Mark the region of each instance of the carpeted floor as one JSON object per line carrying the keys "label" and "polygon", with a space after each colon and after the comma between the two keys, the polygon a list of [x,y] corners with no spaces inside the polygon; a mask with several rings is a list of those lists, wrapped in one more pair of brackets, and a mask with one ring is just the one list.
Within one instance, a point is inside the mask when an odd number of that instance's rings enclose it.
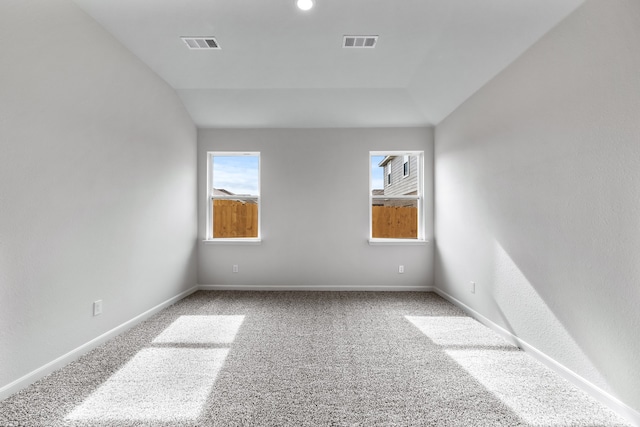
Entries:
{"label": "carpeted floor", "polygon": [[305,292],[200,292],[196,293],[0,403],[0,426],[345,426],[620,426],[628,425],[604,407],[433,293]]}

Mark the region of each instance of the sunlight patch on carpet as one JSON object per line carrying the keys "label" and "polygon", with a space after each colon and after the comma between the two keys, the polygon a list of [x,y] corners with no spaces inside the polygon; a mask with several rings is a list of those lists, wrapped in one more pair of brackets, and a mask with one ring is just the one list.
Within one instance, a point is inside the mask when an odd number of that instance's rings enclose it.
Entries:
{"label": "sunlight patch on carpet", "polygon": [[233,342],[238,331],[244,319],[244,315],[197,315],[195,316],[181,316],[175,321],[153,340],[153,343],[192,344],[228,344]]}
{"label": "sunlight patch on carpet", "polygon": [[404,317],[436,344],[444,346],[480,346],[484,347],[491,346],[502,347],[509,346],[514,347],[494,332],[474,319],[469,317],[447,317],[425,316],[406,316]]}
{"label": "sunlight patch on carpet", "polygon": [[495,395],[529,425],[538,426],[580,426],[609,425],[613,415],[579,389],[574,387],[523,352],[469,349],[471,350],[445,350],[445,352],[487,389]]}
{"label": "sunlight patch on carpet", "polygon": [[217,375],[223,365],[229,349],[150,348],[142,350],[66,417],[70,420],[144,420],[159,421],[192,420],[198,417],[214,384]]}
{"label": "sunlight patch on carpet", "polygon": [[436,344],[443,347],[446,354],[530,426],[563,426],[567,425],[580,426],[607,425],[616,418],[614,414],[581,391],[516,347],[506,341],[493,331],[472,318],[467,317],[425,316],[405,316],[405,318]]}

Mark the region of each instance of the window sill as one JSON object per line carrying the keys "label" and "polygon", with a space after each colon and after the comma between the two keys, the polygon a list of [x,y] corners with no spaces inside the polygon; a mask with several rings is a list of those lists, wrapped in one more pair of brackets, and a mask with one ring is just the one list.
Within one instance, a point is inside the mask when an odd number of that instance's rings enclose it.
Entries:
{"label": "window sill", "polygon": [[402,239],[380,238],[368,238],[369,245],[399,245],[416,246],[420,246],[428,244],[428,240],[410,239]]}
{"label": "window sill", "polygon": [[259,238],[218,238],[216,239],[206,239],[202,241],[205,244],[229,244],[250,245],[260,245],[263,239]]}

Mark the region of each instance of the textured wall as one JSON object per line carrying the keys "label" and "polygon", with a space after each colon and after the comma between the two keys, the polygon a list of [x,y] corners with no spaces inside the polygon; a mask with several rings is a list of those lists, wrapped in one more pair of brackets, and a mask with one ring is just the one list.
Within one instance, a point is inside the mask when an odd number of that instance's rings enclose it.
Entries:
{"label": "textured wall", "polygon": [[[395,129],[251,130],[200,130],[198,139],[199,159],[199,238],[205,238],[206,151],[261,151],[262,223],[263,242],[259,246],[200,244],[198,255],[199,284],[206,285],[304,287],[365,287],[432,286],[432,242],[424,246],[372,246],[368,245],[369,225],[368,193],[369,189],[369,150],[425,150],[426,238],[432,239],[432,191],[433,133],[431,128],[399,128]],[[405,264],[405,274],[398,274],[398,267]],[[232,274],[233,264],[239,265],[239,273]]]}
{"label": "textured wall", "polygon": [[[0,389],[133,317],[195,285],[196,193],[196,130],[174,91],[73,4],[66,0],[0,1],[0,355]],[[92,318],[92,301],[103,299],[105,314]]]}
{"label": "textured wall", "polygon": [[[436,241],[436,285],[593,383],[640,410],[640,309],[640,75],[640,2],[628,0],[589,1],[555,28],[436,128],[435,169]],[[477,281],[477,293],[469,293],[468,281]]]}

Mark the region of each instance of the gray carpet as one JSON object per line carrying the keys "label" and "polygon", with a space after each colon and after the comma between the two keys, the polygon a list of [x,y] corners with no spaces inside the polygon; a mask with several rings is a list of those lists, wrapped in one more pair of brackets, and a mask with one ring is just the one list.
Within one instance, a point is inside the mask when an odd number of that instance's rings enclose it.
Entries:
{"label": "gray carpet", "polygon": [[431,293],[290,292],[200,292],[188,297],[54,373],[0,403],[0,426],[419,426],[627,426],[620,418],[442,299]]}

